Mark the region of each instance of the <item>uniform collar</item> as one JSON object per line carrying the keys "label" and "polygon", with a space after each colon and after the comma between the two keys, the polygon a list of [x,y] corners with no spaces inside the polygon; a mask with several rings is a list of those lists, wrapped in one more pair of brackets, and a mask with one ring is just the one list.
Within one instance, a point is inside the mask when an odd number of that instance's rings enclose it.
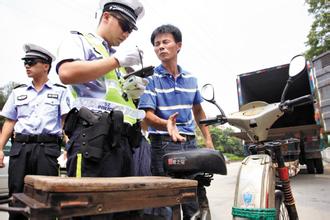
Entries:
{"label": "uniform collar", "polygon": [[52,88],[54,85],[54,83],[49,80],[45,83],[45,87],[46,85],[47,87]]}
{"label": "uniform collar", "polygon": [[96,40],[97,41],[105,47],[110,54],[116,53],[115,52],[116,50],[112,48],[110,44],[100,36],[97,33],[93,32],[95,33],[90,33]]}
{"label": "uniform collar", "polygon": [[[49,88],[52,88],[54,86],[54,82],[53,84],[49,79],[44,85],[43,87],[45,87],[45,86]],[[34,89],[34,86],[31,80],[27,85],[27,89]]]}
{"label": "uniform collar", "polygon": [[[169,73],[162,64],[160,65],[159,66],[155,68],[155,72],[159,72],[158,73],[165,76],[166,75],[173,75]],[[186,75],[187,73],[186,71],[182,69],[180,65],[177,65],[177,66],[179,73],[178,77],[180,77],[182,75]]]}

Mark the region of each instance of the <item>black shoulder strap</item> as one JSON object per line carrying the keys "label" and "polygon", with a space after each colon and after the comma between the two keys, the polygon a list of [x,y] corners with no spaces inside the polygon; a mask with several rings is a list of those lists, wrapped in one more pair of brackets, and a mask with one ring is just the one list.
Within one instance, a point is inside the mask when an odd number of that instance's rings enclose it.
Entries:
{"label": "black shoulder strap", "polygon": [[84,35],[78,31],[70,31],[71,34]]}
{"label": "black shoulder strap", "polygon": [[16,86],[12,89],[16,89],[22,87],[26,87],[28,85],[24,84],[20,84]]}
{"label": "black shoulder strap", "polygon": [[66,89],[67,87],[61,84],[56,83],[53,85],[64,88]]}

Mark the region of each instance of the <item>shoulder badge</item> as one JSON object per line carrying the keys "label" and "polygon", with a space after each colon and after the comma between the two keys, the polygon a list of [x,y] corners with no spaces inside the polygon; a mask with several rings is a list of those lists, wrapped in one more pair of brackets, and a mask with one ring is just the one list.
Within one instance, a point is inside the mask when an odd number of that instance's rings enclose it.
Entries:
{"label": "shoulder badge", "polygon": [[61,84],[55,83],[54,85],[58,87],[61,87],[66,89],[67,87]]}
{"label": "shoulder badge", "polygon": [[24,84],[20,84],[16,86],[12,89],[16,89],[22,87],[26,87],[28,85]]}
{"label": "shoulder badge", "polygon": [[78,31],[70,31],[71,34],[84,35]]}

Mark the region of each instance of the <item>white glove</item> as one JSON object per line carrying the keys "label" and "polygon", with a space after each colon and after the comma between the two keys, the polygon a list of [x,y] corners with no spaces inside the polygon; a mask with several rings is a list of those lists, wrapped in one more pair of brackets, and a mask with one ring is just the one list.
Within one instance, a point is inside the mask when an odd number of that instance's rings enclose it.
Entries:
{"label": "white glove", "polygon": [[129,50],[123,51],[118,50],[113,56],[118,62],[121,67],[127,67],[140,64],[142,59],[143,59],[143,51],[137,48]]}
{"label": "white glove", "polygon": [[136,76],[133,75],[126,79],[123,85],[123,88],[128,96],[133,99],[137,99],[143,94],[147,84],[148,84],[148,80],[145,79],[137,76]]}

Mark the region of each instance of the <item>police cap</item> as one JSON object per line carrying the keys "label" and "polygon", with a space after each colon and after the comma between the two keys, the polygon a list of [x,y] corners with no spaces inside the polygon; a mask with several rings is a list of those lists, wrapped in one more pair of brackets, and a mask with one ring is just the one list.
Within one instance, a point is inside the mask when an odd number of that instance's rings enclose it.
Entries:
{"label": "police cap", "polygon": [[43,48],[40,46],[34,44],[28,43],[30,44],[25,44],[23,45],[23,49],[26,54],[25,55],[22,59],[22,60],[32,58],[37,58],[42,59],[50,63],[55,60],[55,56],[47,50]]}
{"label": "police cap", "polygon": [[144,16],[144,8],[142,4],[139,0],[100,0],[99,5],[100,9],[104,11],[115,11],[120,13],[132,26],[135,30],[137,30],[136,21]]}

